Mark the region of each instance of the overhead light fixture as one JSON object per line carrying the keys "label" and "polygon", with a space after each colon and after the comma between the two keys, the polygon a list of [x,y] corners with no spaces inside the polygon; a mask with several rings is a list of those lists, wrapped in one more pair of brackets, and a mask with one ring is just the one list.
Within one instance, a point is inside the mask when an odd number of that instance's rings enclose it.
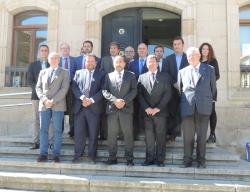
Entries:
{"label": "overhead light fixture", "polygon": [[159,18],[158,21],[161,22],[164,20],[161,18]]}

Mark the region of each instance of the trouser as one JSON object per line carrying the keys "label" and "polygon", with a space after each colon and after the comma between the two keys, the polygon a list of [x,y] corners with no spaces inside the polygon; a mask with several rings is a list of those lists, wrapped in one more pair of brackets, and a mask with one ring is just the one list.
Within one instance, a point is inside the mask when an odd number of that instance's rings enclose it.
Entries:
{"label": "trouser", "polygon": [[[32,122],[33,120],[32,127],[32,137],[33,143],[35,143],[39,144],[40,142],[40,126],[39,113],[38,109],[39,111],[39,100],[32,100]],[[50,123],[49,132],[49,144],[52,144],[53,142],[53,130],[51,125]]]}
{"label": "trouser", "polygon": [[195,138],[195,132],[197,135],[197,142],[196,153],[197,161],[201,163],[205,163],[206,147],[206,139],[207,131],[208,127],[209,115],[202,115],[197,113],[197,110],[193,115],[189,116],[183,117],[182,124],[183,135],[184,141],[184,163],[190,163],[194,160],[193,159],[192,157],[193,153]]}
{"label": "trouser", "polygon": [[146,116],[148,117],[144,117],[145,130],[146,152],[146,161],[153,161],[155,160],[159,162],[163,162],[165,160],[166,144],[166,136],[165,138],[166,132],[166,128],[165,130],[166,122],[166,117],[164,116],[152,116],[154,117]]}
{"label": "trouser", "polygon": [[[96,157],[97,151],[97,141],[99,129],[100,121],[100,114],[98,114],[94,113],[91,109],[81,109],[80,113],[75,114],[75,127],[74,125],[75,133],[74,139],[75,143],[75,157],[80,157],[82,154],[84,150],[86,143],[86,138],[88,137],[89,144],[88,147],[88,155],[93,161]],[[88,135],[85,134],[88,133]]]}
{"label": "trouser", "polygon": [[108,140],[109,158],[112,160],[116,160],[117,150],[117,136],[119,133],[120,128],[122,132],[124,137],[125,147],[125,158],[128,160],[133,160],[133,149],[134,145],[133,132],[133,125],[132,121],[133,117],[132,114],[125,113],[119,112],[117,112],[113,114],[108,114],[107,118],[108,126]]}
{"label": "trouser", "polygon": [[212,112],[210,116],[210,134],[215,134],[215,132],[217,121],[217,115],[215,109],[215,102],[213,102],[212,108]]}
{"label": "trouser", "polygon": [[52,109],[48,109],[45,111],[41,111],[40,114],[40,127],[41,125],[40,134],[40,155],[48,156],[48,133],[49,125],[52,119],[53,124],[54,138],[53,148],[52,150],[54,157],[59,157],[60,155],[61,146],[62,134],[62,123],[64,112],[62,111],[53,111]]}

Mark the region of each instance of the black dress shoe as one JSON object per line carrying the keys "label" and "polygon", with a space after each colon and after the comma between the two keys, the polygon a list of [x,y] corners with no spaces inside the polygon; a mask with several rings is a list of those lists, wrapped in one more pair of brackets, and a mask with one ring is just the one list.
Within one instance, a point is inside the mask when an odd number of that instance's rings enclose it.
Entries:
{"label": "black dress shoe", "polygon": [[60,162],[60,158],[57,156],[56,155],[53,159],[53,160],[55,163],[59,163]]}
{"label": "black dress shoe", "polygon": [[159,161],[156,163],[158,167],[164,167],[165,165],[163,161]]}
{"label": "black dress shoe", "polygon": [[216,135],[214,134],[210,134],[209,139],[208,137],[207,143],[216,143]]}
{"label": "black dress shoe", "polygon": [[198,161],[197,168],[204,169],[206,168],[206,164],[204,163],[199,163]]}
{"label": "black dress shoe", "polygon": [[192,167],[192,163],[185,163],[185,162],[179,167],[181,168],[185,168]]}
{"label": "black dress shoe", "polygon": [[37,143],[33,143],[31,147],[29,148],[32,149],[30,150],[39,149],[39,144]]}
{"label": "black dress shoe", "polygon": [[110,165],[118,164],[117,163],[117,159],[111,160],[113,159],[108,159],[105,163],[105,164]]}
{"label": "black dress shoe", "polygon": [[81,162],[81,158],[79,157],[74,157],[74,160],[73,158],[72,163],[80,163]]}
{"label": "black dress shoe", "polygon": [[47,156],[41,155],[37,158],[37,162],[47,162],[48,160]]}
{"label": "black dress shoe", "polygon": [[145,161],[140,165],[145,166],[154,165],[154,161],[146,161],[148,160]]}
{"label": "black dress shoe", "polygon": [[134,164],[132,160],[128,160],[127,162],[127,166],[134,166]]}

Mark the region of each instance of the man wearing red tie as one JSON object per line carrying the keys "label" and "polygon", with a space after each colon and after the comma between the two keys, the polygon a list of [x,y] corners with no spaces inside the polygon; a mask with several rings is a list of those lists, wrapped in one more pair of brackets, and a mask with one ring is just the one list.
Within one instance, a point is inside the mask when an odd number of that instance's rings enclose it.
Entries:
{"label": "man wearing red tie", "polygon": [[[60,47],[61,53],[60,63],[60,67],[68,71],[70,79],[70,83],[74,77],[77,66],[76,61],[74,57],[70,56],[70,46],[66,43],[62,43]],[[73,98],[71,89],[69,89],[67,94],[66,97],[67,110],[65,113],[65,115],[69,115],[69,121],[70,129],[68,133],[70,137],[73,137],[74,135],[74,116],[72,107],[73,105]],[[63,130],[64,128],[64,122],[63,124]]]}

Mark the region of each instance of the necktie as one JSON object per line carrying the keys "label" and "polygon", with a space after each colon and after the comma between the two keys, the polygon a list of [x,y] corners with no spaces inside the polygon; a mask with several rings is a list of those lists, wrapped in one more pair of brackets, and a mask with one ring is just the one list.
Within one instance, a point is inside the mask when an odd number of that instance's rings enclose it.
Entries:
{"label": "necktie", "polygon": [[193,68],[192,71],[192,78],[193,86],[195,87],[198,81],[198,69],[197,68]]}
{"label": "necktie", "polygon": [[65,63],[64,68],[67,69],[68,69],[68,58],[65,58]]}
{"label": "necktie", "polygon": [[144,59],[140,59],[139,62],[139,73],[141,74],[143,69],[144,63]]}
{"label": "necktie", "polygon": [[120,91],[121,86],[122,82],[122,76],[121,72],[118,73],[117,86],[118,90]]}
{"label": "necktie", "polygon": [[91,85],[92,71],[89,71],[88,76],[88,78],[86,80],[84,94],[86,97],[89,97],[90,89],[91,89]]}
{"label": "necktie", "polygon": [[55,73],[55,71],[56,70],[52,69],[48,79],[48,83],[51,84],[52,81]]}
{"label": "necktie", "polygon": [[150,84],[151,88],[153,88],[155,80],[155,73],[152,73],[151,75]]}

